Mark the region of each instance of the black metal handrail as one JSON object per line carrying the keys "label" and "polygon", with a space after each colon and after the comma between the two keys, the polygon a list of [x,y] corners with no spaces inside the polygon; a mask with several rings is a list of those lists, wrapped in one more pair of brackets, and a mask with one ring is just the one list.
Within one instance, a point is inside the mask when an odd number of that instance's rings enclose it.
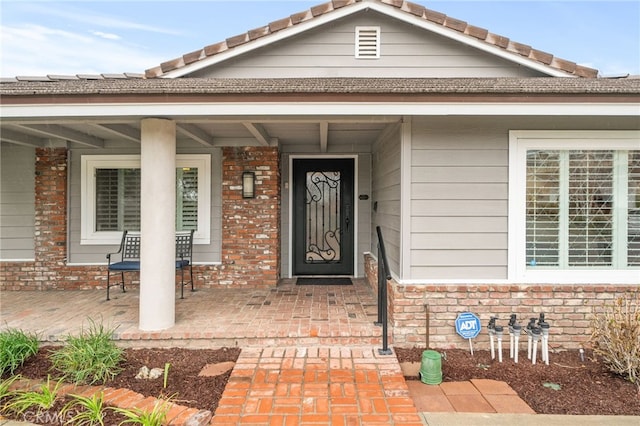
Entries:
{"label": "black metal handrail", "polygon": [[378,275],[377,279],[378,287],[378,320],[375,324],[383,327],[383,347],[378,351],[382,355],[391,355],[392,353],[388,346],[388,306],[387,285],[387,281],[391,279],[390,270],[388,264],[384,242],[380,226],[377,226],[376,229],[378,237]]}

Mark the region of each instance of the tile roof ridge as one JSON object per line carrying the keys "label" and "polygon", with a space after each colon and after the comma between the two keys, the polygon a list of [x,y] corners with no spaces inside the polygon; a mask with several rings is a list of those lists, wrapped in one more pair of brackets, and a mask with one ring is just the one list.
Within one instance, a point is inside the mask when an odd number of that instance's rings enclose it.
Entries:
{"label": "tile roof ridge", "polygon": [[0,81],[4,83],[13,82],[56,82],[60,81],[83,80],[87,81],[92,80],[122,80],[145,79],[144,74],[136,73],[119,73],[115,74],[111,73],[107,73],[103,74],[88,74],[62,75],[50,74],[42,76],[26,76],[2,77]]}
{"label": "tile roof ridge", "polygon": [[419,18],[474,38],[480,41],[536,62],[577,77],[592,78],[598,77],[598,70],[584,66],[575,63],[555,56],[549,53],[535,49],[530,46],[513,41],[506,37],[492,33],[487,30],[427,8],[419,4],[403,0],[331,0],[260,27],[207,46],[174,59],[162,63],[158,66],[145,70],[145,78],[156,78],[161,77],[172,71],[182,68],[207,58],[230,50],[234,48],[316,18],[342,8],[359,3],[378,3],[394,7]]}

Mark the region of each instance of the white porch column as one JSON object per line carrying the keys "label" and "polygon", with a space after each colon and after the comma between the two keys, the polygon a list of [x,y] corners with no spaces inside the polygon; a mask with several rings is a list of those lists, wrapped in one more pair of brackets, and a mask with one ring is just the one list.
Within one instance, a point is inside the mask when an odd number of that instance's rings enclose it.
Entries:
{"label": "white porch column", "polygon": [[175,188],[176,150],[176,128],[174,120],[148,118],[141,121],[141,255],[139,318],[139,329],[149,331],[166,329],[175,325],[175,216],[176,194]]}

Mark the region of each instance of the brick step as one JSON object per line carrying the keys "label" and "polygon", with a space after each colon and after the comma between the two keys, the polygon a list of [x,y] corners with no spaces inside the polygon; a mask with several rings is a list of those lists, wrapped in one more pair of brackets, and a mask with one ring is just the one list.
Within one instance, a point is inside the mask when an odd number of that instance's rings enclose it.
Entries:
{"label": "brick step", "polygon": [[[119,347],[152,348],[160,348],[179,347],[187,349],[209,349],[225,347],[235,347],[246,348],[267,347],[300,346],[312,347],[321,346],[338,346],[361,347],[382,346],[382,337],[376,336],[340,337],[336,336],[318,337],[298,337],[294,337],[240,338],[182,338],[160,339],[148,339],[142,340],[138,339],[116,338],[114,340]],[[389,345],[391,345],[391,339],[389,339]]]}

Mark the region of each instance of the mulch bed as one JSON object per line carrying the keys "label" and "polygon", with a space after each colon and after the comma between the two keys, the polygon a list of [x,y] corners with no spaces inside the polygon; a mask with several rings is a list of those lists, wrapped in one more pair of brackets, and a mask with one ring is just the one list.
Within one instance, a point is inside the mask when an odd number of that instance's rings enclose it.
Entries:
{"label": "mulch bed", "polygon": [[[550,366],[539,362],[533,366],[526,356],[526,352],[519,352],[520,361],[516,365],[510,358],[507,350],[502,363],[491,359],[489,351],[476,350],[473,357],[468,350],[451,349],[438,351],[443,354],[442,367],[444,381],[460,381],[485,378],[506,381],[530,407],[540,414],[607,415],[640,415],[640,394],[639,387],[608,371],[604,365],[587,350],[583,362],[576,350],[550,354]],[[107,382],[105,386],[130,389],[146,396],[169,397],[176,404],[215,412],[231,372],[212,377],[199,377],[199,373],[205,365],[229,361],[236,361],[240,353],[240,348],[231,348],[194,350],[178,348],[163,349],[125,349],[124,370],[114,379]],[[49,352],[56,347],[43,347],[15,373],[30,378],[46,380],[48,373],[55,377],[48,358]],[[171,364],[169,370],[167,388],[163,388],[163,378],[148,380],[134,379],[141,366],[163,368],[166,362]],[[425,348],[394,348],[400,362],[420,362]],[[55,414],[68,400],[60,400],[48,418],[52,419]],[[123,418],[110,417],[111,424],[118,424]],[[61,424],[40,422],[33,415],[29,420],[39,424]],[[407,377],[409,381],[418,377]]]}
{"label": "mulch bed", "polygon": [[[205,365],[237,360],[240,353],[240,348],[202,349],[189,349],[177,348],[155,349],[143,348],[145,349],[124,349],[123,371],[113,379],[104,383],[104,387],[125,388],[144,395],[159,398],[169,398],[174,404],[215,412],[230,375],[231,371],[212,377],[202,377],[198,375]],[[28,359],[22,367],[14,373],[27,378],[46,380],[49,373],[53,378],[57,376],[49,360],[49,353],[59,347],[47,346],[41,348],[36,355]],[[167,388],[163,387],[164,377],[151,380],[138,379],[134,378],[142,366],[164,369],[165,363],[170,363],[167,384]],[[47,419],[51,422],[59,410],[68,400],[61,399],[48,415],[43,412],[39,417],[32,412],[28,420],[38,424],[60,424],[60,422],[47,423]],[[118,424],[123,418],[115,415],[108,424]]]}

